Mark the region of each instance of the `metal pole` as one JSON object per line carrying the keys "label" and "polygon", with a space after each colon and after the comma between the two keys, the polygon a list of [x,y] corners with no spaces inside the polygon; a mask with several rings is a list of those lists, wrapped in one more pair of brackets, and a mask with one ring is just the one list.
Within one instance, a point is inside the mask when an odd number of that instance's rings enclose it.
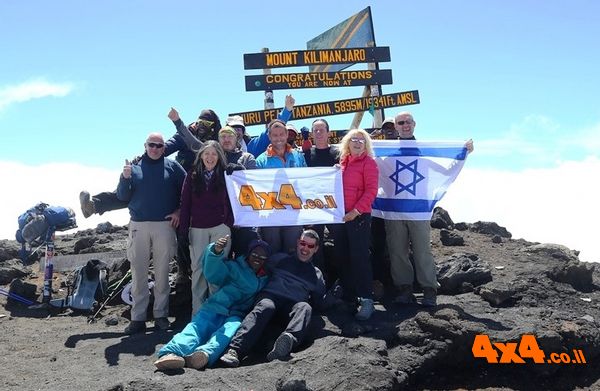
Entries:
{"label": "metal pole", "polygon": [[45,260],[44,277],[43,294],[42,303],[49,303],[51,299],[52,295],[52,288],[53,266],[52,259],[54,255],[54,241],[55,237],[54,233],[54,229],[52,226],[48,231],[46,238],[46,249]]}
{"label": "metal pole", "polygon": [[[265,90],[264,93],[265,98],[264,99],[264,106],[265,110],[275,109],[274,108],[274,98],[273,91],[271,90]],[[271,74],[271,69],[267,68],[263,69],[263,75],[267,75]],[[264,53],[268,53],[270,49],[266,48],[262,48],[261,52]]]}

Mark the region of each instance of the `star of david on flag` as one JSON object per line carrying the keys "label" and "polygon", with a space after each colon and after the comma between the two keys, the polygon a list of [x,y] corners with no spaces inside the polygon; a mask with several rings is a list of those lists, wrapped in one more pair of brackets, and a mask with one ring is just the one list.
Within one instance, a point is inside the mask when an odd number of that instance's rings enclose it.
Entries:
{"label": "star of david on flag", "polygon": [[379,170],[379,187],[377,196],[373,204],[373,216],[391,220],[430,220],[436,203],[441,200],[450,185],[462,170],[467,154],[465,142],[430,142],[407,140],[373,140],[373,146],[376,160]]}

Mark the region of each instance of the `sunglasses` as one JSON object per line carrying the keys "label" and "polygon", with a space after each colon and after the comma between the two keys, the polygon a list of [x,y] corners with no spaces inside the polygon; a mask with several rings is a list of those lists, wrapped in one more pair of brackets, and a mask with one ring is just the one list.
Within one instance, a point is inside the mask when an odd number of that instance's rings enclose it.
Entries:
{"label": "sunglasses", "polygon": [[249,255],[252,257],[256,258],[260,260],[265,261],[269,258],[268,257],[264,255],[260,255],[256,253],[253,252]]}
{"label": "sunglasses", "polygon": [[310,244],[307,242],[303,240],[300,240],[299,243],[300,246],[307,247],[307,248],[312,249],[316,247],[316,244]]}
{"label": "sunglasses", "polygon": [[366,142],[366,140],[359,138],[351,138],[350,141],[355,142],[357,142],[361,144],[365,144]]}
{"label": "sunglasses", "polygon": [[160,143],[148,142],[147,145],[148,147],[153,148],[160,149],[164,147],[164,144]]}
{"label": "sunglasses", "polygon": [[413,123],[413,121],[412,120],[409,120],[405,121],[398,121],[397,124],[402,126],[402,125],[406,124],[409,125]]}
{"label": "sunglasses", "polygon": [[214,122],[212,121],[202,119],[198,119],[196,122],[199,126],[203,126],[211,129],[214,124]]}

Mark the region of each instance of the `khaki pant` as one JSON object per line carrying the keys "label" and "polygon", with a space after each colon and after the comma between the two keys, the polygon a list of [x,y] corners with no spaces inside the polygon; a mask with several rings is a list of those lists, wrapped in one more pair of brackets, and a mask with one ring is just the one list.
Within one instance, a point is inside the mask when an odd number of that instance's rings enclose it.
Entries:
{"label": "khaki pant", "polygon": [[133,303],[131,311],[131,321],[145,321],[147,317],[147,309],[149,302],[148,275],[151,253],[154,267],[154,297],[153,314],[154,318],[167,317],[169,308],[169,295],[170,291],[169,280],[169,264],[176,251],[176,233],[168,221],[154,222],[155,221],[140,222],[130,221],[127,255],[131,264],[132,280],[132,291]]}
{"label": "khaki pant", "polygon": [[[201,304],[205,301],[209,294],[214,292],[217,287],[209,286],[203,274],[203,261],[204,253],[208,244],[213,242],[220,238],[231,234],[230,228],[224,224],[210,228],[190,228],[189,232],[190,246],[190,253],[192,276],[192,316],[195,315],[200,308]],[[231,247],[231,237],[226,247],[223,251],[228,254]]]}
{"label": "khaki pant", "polygon": [[[415,274],[418,282],[424,288],[439,288],[436,276],[436,271],[435,262],[431,251],[430,238],[430,221],[394,220],[385,220],[386,239],[388,247],[390,259],[391,276],[396,287],[403,285],[412,285]],[[409,257],[409,248],[413,249],[414,269]]]}

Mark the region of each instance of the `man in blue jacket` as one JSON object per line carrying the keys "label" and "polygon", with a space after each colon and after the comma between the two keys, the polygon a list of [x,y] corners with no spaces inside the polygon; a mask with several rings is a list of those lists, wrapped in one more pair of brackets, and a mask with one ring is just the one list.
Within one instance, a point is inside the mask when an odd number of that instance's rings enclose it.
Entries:
{"label": "man in blue jacket", "polygon": [[293,348],[302,342],[306,334],[311,319],[312,311],[311,300],[317,307],[322,307],[325,293],[325,284],[320,270],[312,265],[311,261],[319,246],[319,238],[315,230],[304,230],[298,241],[295,254],[277,254],[269,258],[266,268],[270,275],[270,280],[257,297],[256,304],[252,310],[244,319],[239,329],[231,341],[228,352],[221,358],[222,362],[231,367],[237,367],[240,361],[253,347],[273,317],[277,315],[286,316],[290,321],[287,326],[277,339],[272,349],[267,356],[268,361],[285,358],[289,355]]}
{"label": "man in blue jacket", "polygon": [[185,366],[197,369],[214,364],[222,354],[234,334],[240,326],[242,318],[252,306],[255,296],[265,285],[267,281],[267,273],[263,268],[263,264],[270,254],[270,247],[265,241],[255,240],[250,243],[247,255],[230,260],[223,251],[230,237],[226,236],[209,245],[204,253],[203,266],[204,275],[209,283],[220,286],[218,290],[205,301],[190,323],[158,352],[159,359],[153,364],[160,370],[181,368]]}
{"label": "man in blue jacket", "polygon": [[144,145],[146,151],[138,164],[132,165],[126,160],[117,189],[117,198],[127,202],[130,213],[128,258],[131,264],[132,278],[132,294],[134,302],[131,311],[131,321],[125,330],[126,335],[145,331],[146,311],[149,302],[148,275],[150,259],[152,255],[155,276],[153,313],[156,328],[165,329],[169,328],[168,313],[168,300],[170,291],[169,280],[169,263],[176,251],[176,228],[179,222],[179,207],[180,195],[185,175],[183,167],[178,163],[164,157],[165,144],[163,136],[158,133],[150,133]]}

